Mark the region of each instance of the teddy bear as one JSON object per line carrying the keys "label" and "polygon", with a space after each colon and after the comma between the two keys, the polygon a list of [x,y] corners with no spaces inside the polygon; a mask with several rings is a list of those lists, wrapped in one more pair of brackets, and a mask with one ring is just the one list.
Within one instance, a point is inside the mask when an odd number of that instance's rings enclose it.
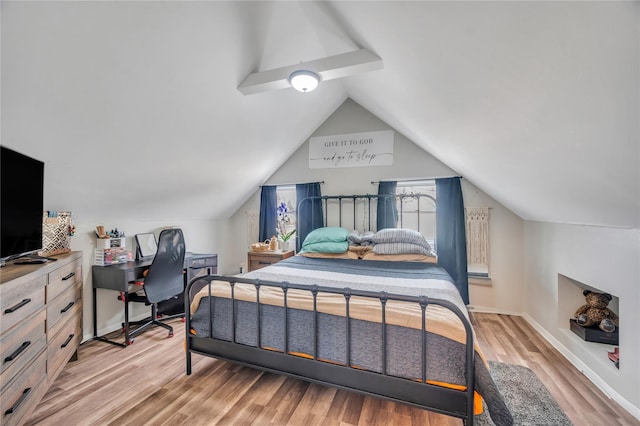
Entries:
{"label": "teddy bear", "polygon": [[614,332],[619,323],[618,317],[614,312],[607,308],[608,304],[612,299],[611,295],[607,293],[598,293],[587,290],[582,291],[586,299],[587,304],[583,305],[576,311],[575,316],[579,325],[586,327],[596,325],[602,330],[606,332]]}

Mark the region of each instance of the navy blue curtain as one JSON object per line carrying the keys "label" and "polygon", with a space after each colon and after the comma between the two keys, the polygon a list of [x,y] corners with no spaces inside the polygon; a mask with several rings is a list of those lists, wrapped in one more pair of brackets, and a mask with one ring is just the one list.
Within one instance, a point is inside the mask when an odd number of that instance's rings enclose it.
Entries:
{"label": "navy blue curtain", "polygon": [[277,186],[262,186],[261,193],[259,228],[259,241],[264,241],[271,238],[272,236],[276,234],[277,220]]}
{"label": "navy blue curtain", "polygon": [[378,187],[377,216],[377,226],[376,228],[378,231],[386,228],[396,228],[398,220],[398,211],[395,197],[397,185],[397,181],[388,181],[384,182],[380,181]]}
{"label": "navy blue curtain", "polygon": [[300,184],[296,184],[296,199],[298,204],[297,211],[297,250],[299,251],[306,236],[314,229],[324,226],[324,220],[323,216],[322,203],[321,199],[308,200],[302,203],[302,200],[309,197],[321,197],[320,185],[319,181],[314,183]]}
{"label": "navy blue curtain", "polygon": [[452,178],[436,179],[436,249],[438,257],[438,264],[444,268],[452,277],[455,285],[458,289],[466,305],[469,301],[466,243],[465,220],[464,204],[459,176]]}

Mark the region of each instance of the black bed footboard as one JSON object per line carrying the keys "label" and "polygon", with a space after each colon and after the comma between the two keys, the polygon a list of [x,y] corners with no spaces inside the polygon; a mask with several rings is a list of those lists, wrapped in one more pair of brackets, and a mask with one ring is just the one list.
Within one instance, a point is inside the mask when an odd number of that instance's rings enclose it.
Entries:
{"label": "black bed footboard", "polygon": [[[338,288],[246,279],[237,277],[205,276],[196,278],[190,282],[185,290],[186,334],[186,374],[192,374],[191,355],[195,353],[235,362],[244,365],[301,379],[400,402],[464,419],[466,424],[473,425],[475,377],[475,355],[472,328],[467,318],[456,305],[446,300],[402,295],[383,292],[378,293],[345,288]],[[462,358],[465,390],[457,390],[427,383],[427,341],[426,310],[429,305],[443,306],[453,312],[464,326],[466,339]],[[388,329],[395,326],[387,324],[386,307],[389,301],[416,303],[422,311],[422,324],[420,348],[421,365],[419,369],[420,378],[410,379],[399,377],[388,372],[387,347]],[[371,298],[379,301],[382,317],[379,326],[380,358],[380,371],[369,371],[354,365],[352,355],[356,352],[352,345],[352,318],[350,314],[350,299],[355,296]],[[317,310],[317,298],[319,293],[329,293],[343,295],[345,303],[345,317],[337,321],[344,321],[346,354],[344,362],[328,362],[319,356],[319,331],[322,313]],[[294,309],[288,306],[288,293],[291,289],[307,291],[313,296],[313,310],[308,312],[311,328],[308,357],[293,354],[289,347],[291,328],[289,316],[294,314]],[[269,323],[269,327],[279,327],[284,337],[281,351],[262,343],[264,320],[260,292],[263,287],[279,287],[283,292],[282,322],[278,325]],[[255,305],[255,313],[251,316],[255,323],[256,333],[254,342],[249,344],[236,334],[239,322],[235,291],[235,285],[240,283],[254,285],[256,290],[256,300],[249,305]],[[230,289],[230,304],[226,319],[217,319],[230,322],[229,332],[224,336],[214,336],[213,324],[214,318],[212,282],[221,282],[214,285],[228,285]],[[192,334],[192,318],[190,307],[194,293],[201,288],[209,295],[200,302],[206,304],[208,335]]]}

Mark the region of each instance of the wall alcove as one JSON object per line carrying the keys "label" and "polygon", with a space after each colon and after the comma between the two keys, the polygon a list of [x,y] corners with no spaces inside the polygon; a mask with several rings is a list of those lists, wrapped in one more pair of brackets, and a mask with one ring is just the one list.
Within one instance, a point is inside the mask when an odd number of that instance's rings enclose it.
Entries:
{"label": "wall alcove", "polygon": [[[604,373],[609,374],[618,374],[619,371],[608,357],[608,352],[612,352],[615,348],[621,346],[585,341],[570,330],[570,319],[573,319],[576,311],[579,307],[585,304],[584,290],[590,290],[596,292],[605,292],[607,291],[586,284],[561,274],[558,274],[558,294],[557,325],[560,331],[567,336],[569,348],[578,358],[591,368],[598,374]],[[620,316],[620,325],[622,325],[622,319],[619,308],[619,298],[612,294],[613,298],[607,307]],[[622,346],[619,352],[623,352]]]}

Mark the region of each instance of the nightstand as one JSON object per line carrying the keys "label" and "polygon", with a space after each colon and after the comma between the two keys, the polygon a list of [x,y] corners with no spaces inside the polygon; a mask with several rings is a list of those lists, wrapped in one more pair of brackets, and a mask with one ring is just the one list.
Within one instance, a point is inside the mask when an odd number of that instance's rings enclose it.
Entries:
{"label": "nightstand", "polygon": [[286,251],[276,250],[278,251],[274,251],[256,252],[252,251],[248,252],[248,272],[253,271],[278,262],[281,260],[294,256],[294,250]]}

